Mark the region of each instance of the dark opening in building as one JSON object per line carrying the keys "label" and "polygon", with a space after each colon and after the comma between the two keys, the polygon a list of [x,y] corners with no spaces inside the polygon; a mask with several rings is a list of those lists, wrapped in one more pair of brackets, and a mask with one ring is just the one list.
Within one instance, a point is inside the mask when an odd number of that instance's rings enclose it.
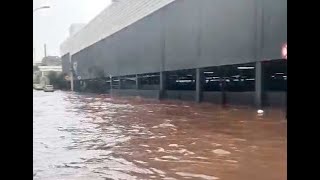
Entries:
{"label": "dark opening in building", "polygon": [[196,86],[195,85],[195,69],[188,70],[170,71],[166,74],[167,89],[170,90],[195,90]]}
{"label": "dark opening in building", "polygon": [[202,71],[203,85],[203,90],[206,91],[221,91],[220,83],[221,79],[221,76],[219,71],[219,67],[209,67],[211,68],[206,68]]}
{"label": "dark opening in building", "polygon": [[120,89],[119,86],[120,84],[119,77],[112,77],[111,80],[112,89]]}
{"label": "dark opening in building", "polygon": [[138,75],[139,83],[139,89],[150,90],[155,90],[159,89],[160,77],[160,73],[150,73],[146,74],[142,74]]}
{"label": "dark opening in building", "polygon": [[235,92],[246,92],[255,91],[255,64],[253,63],[249,63],[245,64],[240,64],[234,65],[220,66],[219,69],[220,75],[223,79],[225,82],[226,87],[225,88],[226,91]]}
{"label": "dark opening in building", "polygon": [[121,82],[120,81],[121,87],[121,89],[136,89],[136,76],[134,75],[131,75],[127,76],[123,76],[120,78]]}
{"label": "dark opening in building", "polygon": [[263,72],[264,90],[267,91],[287,91],[287,60],[284,60],[282,59],[280,60],[266,61],[262,63]]}

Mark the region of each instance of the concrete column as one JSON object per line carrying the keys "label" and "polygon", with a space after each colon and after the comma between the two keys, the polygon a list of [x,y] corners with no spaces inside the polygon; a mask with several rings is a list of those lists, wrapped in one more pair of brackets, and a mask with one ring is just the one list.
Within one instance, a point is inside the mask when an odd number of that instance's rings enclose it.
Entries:
{"label": "concrete column", "polygon": [[138,74],[136,74],[136,89],[138,90],[140,87],[140,83]]}
{"label": "concrete column", "polygon": [[195,99],[197,103],[201,102],[202,92],[202,72],[200,68],[197,68],[196,71],[196,99]]}
{"label": "concrete column", "polygon": [[159,98],[160,99],[164,98],[164,94],[166,89],[166,72],[162,71],[160,73],[160,85],[159,83],[160,87]]}
{"label": "concrete column", "polygon": [[221,98],[221,104],[224,108],[226,104],[227,104],[226,93],[226,74],[225,69],[221,66],[218,67],[219,71],[220,77],[220,82]]}
{"label": "concrete column", "polygon": [[121,89],[121,77],[119,75],[118,80],[118,89]]}
{"label": "concrete column", "polygon": [[69,52],[69,56],[70,70],[70,79],[71,87],[71,91],[74,91],[74,85],[73,70],[73,65],[71,55]]}
{"label": "concrete column", "polygon": [[112,89],[112,78],[113,77],[109,76],[110,84],[109,85],[111,91]]}
{"label": "concrete column", "polygon": [[259,60],[259,62],[256,62],[255,69],[255,104],[257,108],[262,108],[262,101],[263,85],[263,75],[262,68],[262,64]]}
{"label": "concrete column", "polygon": [[114,89],[113,88],[113,79],[111,75],[109,75],[110,81],[110,90]]}
{"label": "concrete column", "polygon": [[72,69],[70,69],[70,79],[71,87],[71,91],[74,91],[74,81]]}
{"label": "concrete column", "polygon": [[113,90],[113,78],[110,74],[109,78],[110,76],[110,96],[112,96]]}

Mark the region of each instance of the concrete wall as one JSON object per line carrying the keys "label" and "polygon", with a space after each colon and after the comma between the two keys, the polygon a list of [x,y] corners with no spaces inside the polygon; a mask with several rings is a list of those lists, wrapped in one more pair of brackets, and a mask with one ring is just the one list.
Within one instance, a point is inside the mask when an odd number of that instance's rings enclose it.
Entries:
{"label": "concrete wall", "polygon": [[287,38],[287,0],[230,0],[226,1],[216,0],[177,0],[163,8],[108,37],[78,52],[72,57],[73,61],[78,61],[78,67],[77,72],[83,79],[92,78],[96,76],[92,71],[102,71],[106,75],[110,74],[114,76],[158,72],[162,70],[168,71],[182,69],[251,62],[258,61],[265,59],[281,59],[281,47]]}
{"label": "concrete wall", "polygon": [[206,91],[202,92],[202,101],[204,102],[208,102],[216,104],[221,104],[222,102],[222,92],[215,92]]}
{"label": "concrete wall", "polygon": [[[227,104],[236,105],[254,105],[254,92],[226,92],[226,102]],[[221,104],[222,102],[222,92],[218,92],[204,91],[202,101],[205,102],[210,102],[216,104]]]}
{"label": "concrete wall", "polygon": [[122,75],[141,74],[147,72],[159,72],[161,64],[161,30],[162,25],[161,12],[157,12],[152,15],[151,20],[144,21],[144,20],[136,22],[134,25],[124,29],[117,33],[75,54],[73,59],[78,62],[78,73],[83,77],[90,77],[90,73],[88,73],[88,68],[101,67],[108,74],[115,76]]}
{"label": "concrete wall", "polygon": [[121,89],[136,89],[136,85],[126,84],[122,83],[121,85]]}
{"label": "concrete wall", "polygon": [[[249,106],[254,105],[254,92],[226,92],[226,100],[227,104],[232,105],[244,105]],[[124,89],[112,89],[112,95],[121,96],[138,96],[146,98],[159,99],[159,90],[146,90]],[[286,106],[286,92],[266,92],[265,95],[264,102],[265,106],[284,107]],[[195,101],[195,91],[179,91],[167,90],[164,95],[164,99],[170,99],[190,101]],[[222,104],[222,92],[217,92],[203,91],[202,102],[208,102],[216,104]]]}
{"label": "concrete wall", "polygon": [[107,7],[99,14],[94,18],[83,28],[77,33],[74,36],[70,37],[63,42],[60,47],[61,53],[63,55],[69,53],[74,54],[105,38],[110,36],[122,29],[127,27],[141,19],[174,1],[175,0],[124,0],[117,3],[113,3]]}
{"label": "concrete wall", "polygon": [[265,95],[265,105],[270,106],[280,107],[284,107],[287,106],[287,97],[286,92],[266,92]]}
{"label": "concrete wall", "polygon": [[164,98],[170,99],[181,100],[190,101],[194,101],[195,99],[195,91],[191,91],[175,90],[166,90],[164,93]]}
{"label": "concrete wall", "polygon": [[62,72],[65,73],[69,73],[70,71],[70,66],[71,68],[69,60],[69,54],[67,54],[61,57],[62,67]]}
{"label": "concrete wall", "polygon": [[[226,92],[226,103],[232,105],[248,105],[250,106],[255,104],[254,101],[254,92]],[[264,105],[269,106],[281,107],[285,107],[286,105],[286,93],[284,92],[266,92],[265,95],[264,101]],[[165,94],[165,98],[171,99],[184,100],[191,100],[191,101],[195,99],[194,91],[167,91]],[[206,91],[202,92],[202,102],[208,102],[216,104],[221,104],[222,102],[222,93],[220,92],[213,92]]]}
{"label": "concrete wall", "polygon": [[226,92],[226,100],[227,104],[238,105],[254,105],[255,103],[255,92]]}
{"label": "concrete wall", "polygon": [[112,89],[111,91],[112,95],[121,96],[138,96],[146,98],[158,99],[159,95],[159,90],[141,90],[125,89]]}
{"label": "concrete wall", "polygon": [[226,1],[214,0],[202,0],[198,1],[190,0],[181,0],[171,4],[165,10],[165,32],[166,36],[165,53],[165,70],[185,69],[197,67],[215,66],[220,65],[236,63],[251,62],[255,61],[255,32],[256,28],[255,23],[255,0],[230,0]]}
{"label": "concrete wall", "polygon": [[144,84],[146,85],[140,85],[140,89],[145,90],[159,90],[160,88],[160,86],[158,85],[150,85]]}
{"label": "concrete wall", "polygon": [[263,35],[262,44],[263,42],[262,51],[262,59],[282,59],[280,55],[283,44],[287,42],[287,0],[262,0],[264,14],[263,12],[263,23],[262,27]]}

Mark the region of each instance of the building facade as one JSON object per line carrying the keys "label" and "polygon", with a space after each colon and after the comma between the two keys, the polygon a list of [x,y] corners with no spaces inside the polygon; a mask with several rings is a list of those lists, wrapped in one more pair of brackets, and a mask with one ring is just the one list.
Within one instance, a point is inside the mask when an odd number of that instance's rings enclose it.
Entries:
{"label": "building facade", "polygon": [[68,72],[72,69],[76,79],[83,81],[92,81],[98,79],[105,79],[107,89],[112,89],[113,94],[138,95],[160,98],[170,98],[232,104],[278,105],[282,106],[286,105],[286,88],[287,72],[286,67],[287,61],[283,59],[281,52],[283,47],[287,42],[287,0],[230,0],[226,1],[216,0],[125,0],[112,4],[74,36],[66,40],[61,46],[63,71]]}
{"label": "building facade", "polygon": [[86,24],[82,23],[75,23],[71,25],[69,29],[69,35],[70,37],[74,35],[78,32],[84,27],[85,27]]}

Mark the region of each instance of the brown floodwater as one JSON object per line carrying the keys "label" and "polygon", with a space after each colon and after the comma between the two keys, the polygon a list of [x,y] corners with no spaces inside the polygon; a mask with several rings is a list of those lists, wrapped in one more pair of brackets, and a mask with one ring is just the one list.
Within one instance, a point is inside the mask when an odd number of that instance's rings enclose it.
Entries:
{"label": "brown floodwater", "polygon": [[155,179],[172,180],[176,179],[223,180],[287,180],[287,124],[283,110],[271,109],[265,110],[264,115],[258,115],[255,109],[240,107],[228,107],[224,108],[212,104],[175,101],[160,101],[137,98],[111,98],[107,95],[86,94],[58,91],[51,93],[47,93],[40,91],[34,91],[33,96],[33,163],[34,179],[77,180],[114,180]]}

